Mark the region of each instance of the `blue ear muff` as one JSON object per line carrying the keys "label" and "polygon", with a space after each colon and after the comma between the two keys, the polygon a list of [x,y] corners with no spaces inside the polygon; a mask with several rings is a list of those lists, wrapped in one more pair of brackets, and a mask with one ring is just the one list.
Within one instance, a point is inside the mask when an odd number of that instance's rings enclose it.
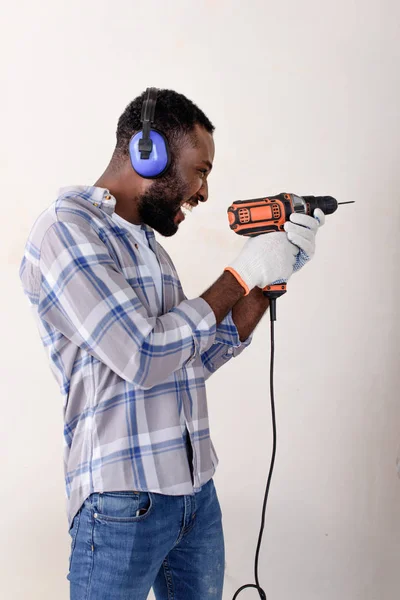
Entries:
{"label": "blue ear muff", "polygon": [[170,155],[167,142],[163,134],[151,128],[149,136],[151,143],[151,149],[148,153],[148,158],[143,158],[143,152],[139,148],[140,141],[143,139],[143,131],[139,132],[132,137],[129,144],[129,149],[131,164],[135,171],[141,176],[145,178],[156,178],[164,174],[167,170],[170,164]]}
{"label": "blue ear muff", "polygon": [[141,116],[142,130],[132,137],[129,144],[129,150],[131,163],[134,170],[141,176],[145,178],[157,178],[164,174],[167,170],[170,164],[170,155],[167,141],[163,134],[152,127],[155,116],[155,110],[157,99],[157,88],[147,88],[147,98],[143,102]]}

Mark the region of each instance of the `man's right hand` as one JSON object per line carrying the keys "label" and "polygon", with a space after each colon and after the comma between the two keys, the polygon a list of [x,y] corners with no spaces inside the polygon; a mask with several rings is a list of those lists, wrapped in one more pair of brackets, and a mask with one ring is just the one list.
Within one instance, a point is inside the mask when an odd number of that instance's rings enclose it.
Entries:
{"label": "man's right hand", "polygon": [[238,257],[228,265],[225,270],[229,271],[243,287],[246,295],[256,286],[262,289],[278,280],[283,280],[287,281],[292,274],[299,248],[288,240],[288,236],[286,232],[274,232],[259,235],[255,237],[248,238]]}

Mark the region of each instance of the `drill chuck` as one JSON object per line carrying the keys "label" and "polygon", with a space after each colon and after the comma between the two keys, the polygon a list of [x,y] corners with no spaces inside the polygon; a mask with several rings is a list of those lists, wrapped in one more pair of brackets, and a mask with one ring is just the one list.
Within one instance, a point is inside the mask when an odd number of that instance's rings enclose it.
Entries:
{"label": "drill chuck", "polygon": [[320,208],[324,213],[326,215],[332,214],[336,211],[338,207],[338,203],[336,199],[330,196],[303,196],[304,201],[309,204],[311,216],[316,208]]}

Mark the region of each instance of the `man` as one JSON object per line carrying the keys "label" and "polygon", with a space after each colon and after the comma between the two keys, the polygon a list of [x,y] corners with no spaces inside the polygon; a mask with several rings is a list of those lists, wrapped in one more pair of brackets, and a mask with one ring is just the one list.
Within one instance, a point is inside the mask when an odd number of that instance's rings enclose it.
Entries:
{"label": "man", "polygon": [[186,299],[171,258],[155,239],[154,230],[167,237],[175,234],[184,219],[185,208],[196,207],[208,199],[208,179],[214,160],[213,126],[203,112],[183,95],[161,89],[157,97],[153,127],[164,135],[171,160],[159,178],[141,175],[131,142],[144,126],[141,117],[146,94],[139,96],[128,106],[118,121],[116,149],[106,170],[93,187],[76,186],[62,189],[57,200],[38,218],[30,234],[19,273],[34,311],[42,339],[63,397],[65,452],[64,460],[69,530],[72,539],[68,578],[72,600],[145,600],[152,586],[157,600],[221,599],[224,574],[224,544],[220,507],[212,478],[218,461],[210,436],[204,380],[249,345],[252,333],[269,305],[261,289],[277,280],[286,280],[314,254],[315,234],[324,217],[320,210],[317,219],[296,214],[283,232],[248,239],[239,255],[208,290],[196,299]]}

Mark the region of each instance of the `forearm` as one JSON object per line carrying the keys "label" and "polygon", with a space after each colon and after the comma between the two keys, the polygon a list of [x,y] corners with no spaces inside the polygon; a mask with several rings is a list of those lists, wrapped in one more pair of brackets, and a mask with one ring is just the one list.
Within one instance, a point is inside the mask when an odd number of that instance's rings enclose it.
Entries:
{"label": "forearm", "polygon": [[215,315],[217,325],[221,322],[232,309],[244,296],[244,289],[230,272],[225,271],[213,285],[205,292],[200,296],[209,304]]}
{"label": "forearm", "polygon": [[232,308],[232,317],[238,331],[240,339],[242,342],[246,340],[254,330],[265,313],[269,305],[269,299],[263,295],[262,289],[256,287],[246,296],[241,298]]}

